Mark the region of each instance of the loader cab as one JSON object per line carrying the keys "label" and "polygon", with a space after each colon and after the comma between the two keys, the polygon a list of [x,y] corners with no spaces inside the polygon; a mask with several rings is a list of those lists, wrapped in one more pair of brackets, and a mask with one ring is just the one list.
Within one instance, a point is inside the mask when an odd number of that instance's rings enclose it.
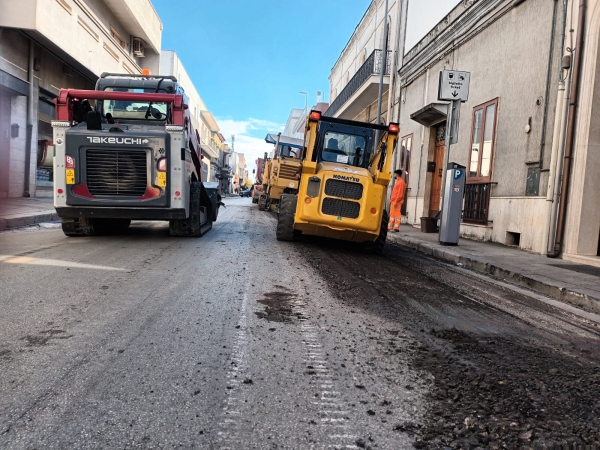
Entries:
{"label": "loader cab", "polygon": [[299,150],[298,148],[294,148],[290,145],[280,144],[278,149],[277,156],[284,158],[297,158],[297,157]]}
{"label": "loader cab", "polygon": [[[160,102],[145,102],[121,100],[104,100],[96,102],[95,110],[100,113],[102,122],[110,124],[115,122],[126,123],[137,123],[144,122],[150,124],[164,126],[165,122],[170,123],[171,113],[167,104]],[[124,74],[117,74],[103,73],[96,83],[96,90],[119,92],[142,93],[180,94],[184,96],[184,104],[188,102],[186,94],[174,76],[151,76],[143,77]]]}
{"label": "loader cab", "polygon": [[337,123],[328,122],[323,119],[319,125],[315,149],[313,156],[313,160],[320,163],[325,162],[329,162],[363,168],[367,167],[373,150],[374,130],[367,128]]}

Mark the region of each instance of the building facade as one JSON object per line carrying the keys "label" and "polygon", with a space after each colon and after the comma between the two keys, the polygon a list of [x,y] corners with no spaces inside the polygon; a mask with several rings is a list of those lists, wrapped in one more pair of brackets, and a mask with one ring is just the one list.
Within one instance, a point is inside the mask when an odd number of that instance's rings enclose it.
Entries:
{"label": "building facade", "polygon": [[213,115],[206,106],[179,57],[174,51],[168,50],[161,51],[160,70],[160,75],[172,75],[176,77],[188,96],[188,105],[193,126],[198,132],[200,136],[202,159],[202,179],[207,181],[214,182],[219,180],[224,162],[222,152],[225,140]]}
{"label": "building facade", "polygon": [[0,196],[52,196],[52,131],[50,122],[54,117],[54,101],[60,88],[92,89],[101,72],[140,73],[143,67],[157,73],[159,66],[162,24],[149,0],[25,0],[0,2],[0,162]]}
{"label": "building facade", "polygon": [[[541,253],[561,254],[566,259],[599,265],[600,197],[597,190],[600,173],[600,158],[591,150],[600,143],[591,129],[595,129],[592,100],[598,91],[595,80],[595,56],[598,52],[598,3],[584,0],[547,2],[543,0],[509,1],[460,2],[443,21],[403,57],[397,94],[402,135],[399,163],[408,173],[410,191],[407,204],[408,221],[416,225],[422,217],[435,217],[440,207],[441,182],[439,173],[446,150],[449,160],[467,167],[467,183],[463,208],[462,236],[506,244]],[[471,71],[471,89],[468,102],[463,104],[460,117],[458,142],[447,150],[443,144],[446,106],[437,101],[438,73],[444,69]],[[573,157],[562,158],[570,146]]]}
{"label": "building facade", "polygon": [[[408,187],[404,213],[409,224],[419,227],[424,217],[437,222],[441,205],[442,179],[445,159],[466,167],[467,177],[461,231],[463,237],[491,241],[553,256],[600,266],[600,149],[600,136],[595,111],[600,99],[600,81],[597,77],[600,21],[600,3],[596,0],[463,0],[410,50],[401,45],[392,87],[390,120],[401,122],[401,134],[394,158],[394,167],[404,169]],[[447,103],[437,99],[439,72],[445,69],[471,72],[470,96],[461,106],[457,142],[447,149],[445,145]],[[332,72],[332,90],[335,94],[337,76]],[[368,120],[364,113],[353,118]],[[359,102],[352,110],[356,111],[364,105]]]}
{"label": "building facade", "polygon": [[[330,105],[326,114],[330,116],[369,122],[377,122],[377,106],[381,71],[384,70],[380,121],[385,123],[389,121],[388,112],[392,98],[389,92],[394,92],[395,72],[401,52],[403,36],[400,23],[403,19],[403,9],[406,5],[400,0],[388,0],[387,33],[385,15],[385,0],[373,0],[332,68],[330,76]],[[384,45],[387,49],[386,57],[382,58]]]}
{"label": "building facade", "polygon": [[[541,0],[528,0],[514,7],[514,1],[459,3],[441,23],[405,54],[399,74],[399,121],[401,125],[401,142],[398,164],[407,174],[409,191],[406,212],[409,224],[419,224],[422,217],[437,218],[441,205],[442,182],[445,157],[467,168],[467,182],[461,232],[462,236],[520,246],[527,250],[542,251],[545,247],[541,233],[548,180],[560,61],[560,21],[556,20],[554,3]],[[446,150],[445,145],[447,103],[437,101],[439,73],[443,69],[463,70],[471,73],[469,101],[462,104],[458,132],[458,142]],[[510,76],[518,66],[518,74]]]}

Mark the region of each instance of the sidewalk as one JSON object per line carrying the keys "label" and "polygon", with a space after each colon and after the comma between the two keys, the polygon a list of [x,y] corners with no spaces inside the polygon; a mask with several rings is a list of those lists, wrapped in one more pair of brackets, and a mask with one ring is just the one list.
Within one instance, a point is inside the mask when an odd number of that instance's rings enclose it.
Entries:
{"label": "sidewalk", "polygon": [[38,198],[32,197],[28,198],[20,197],[15,198],[0,198],[0,231],[10,228],[24,226],[59,219],[53,205],[53,198]]}
{"label": "sidewalk", "polygon": [[559,259],[552,259],[545,256],[498,244],[464,239],[460,239],[458,246],[443,246],[438,243],[438,233],[421,233],[420,230],[409,225],[402,225],[400,233],[388,233],[388,240],[442,260],[471,269],[514,284],[528,288],[556,299],[584,306],[600,312],[600,268],[570,262]]}

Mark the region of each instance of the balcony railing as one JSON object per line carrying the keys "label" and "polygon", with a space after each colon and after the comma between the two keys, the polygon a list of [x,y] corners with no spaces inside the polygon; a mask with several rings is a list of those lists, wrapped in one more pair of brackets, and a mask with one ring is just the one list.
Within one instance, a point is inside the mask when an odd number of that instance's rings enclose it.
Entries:
{"label": "balcony railing", "polygon": [[486,183],[478,183],[468,184],[465,186],[464,203],[462,217],[465,222],[485,224],[489,222],[488,217],[492,183],[488,182]]}
{"label": "balcony railing", "polygon": [[[383,51],[376,48],[370,55],[365,62],[331,104],[325,114],[327,116],[334,116],[335,114],[346,102],[372,75],[381,74],[382,58]],[[384,74],[389,76],[392,58],[392,51],[388,51],[385,61],[386,68]]]}

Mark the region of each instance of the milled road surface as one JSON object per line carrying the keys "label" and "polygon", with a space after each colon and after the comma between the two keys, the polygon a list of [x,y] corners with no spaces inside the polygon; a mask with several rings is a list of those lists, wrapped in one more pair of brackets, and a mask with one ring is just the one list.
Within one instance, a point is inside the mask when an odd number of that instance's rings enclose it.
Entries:
{"label": "milled road surface", "polygon": [[506,448],[560,445],[600,445],[600,318],[593,314],[555,306],[545,299],[390,245],[383,256],[367,255],[343,243],[313,239],[292,243],[278,243],[274,236],[275,216],[257,210],[248,199],[228,199],[213,230],[200,239],[169,238],[166,224],[135,222],[126,235],[67,239],[58,228],[12,230],[0,235],[0,449],[122,448],[279,449],[363,448],[396,449],[416,447]]}

